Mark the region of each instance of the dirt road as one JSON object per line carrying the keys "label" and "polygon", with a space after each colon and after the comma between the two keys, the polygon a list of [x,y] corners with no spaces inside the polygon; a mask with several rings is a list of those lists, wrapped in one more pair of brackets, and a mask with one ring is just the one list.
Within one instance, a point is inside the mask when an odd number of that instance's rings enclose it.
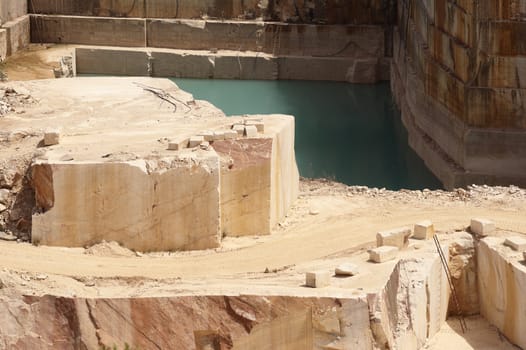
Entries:
{"label": "dirt road", "polygon": [[[455,198],[448,198],[447,194],[431,194],[424,200],[420,191],[404,193],[387,192],[380,196],[370,192],[350,195],[345,186],[329,184],[304,183],[302,196],[290,215],[272,235],[252,238],[228,238],[222,249],[199,252],[182,252],[159,254],[148,254],[138,257],[121,257],[86,255],[83,249],[72,249],[0,242],[0,265],[6,268],[36,272],[74,276],[121,277],[139,276],[151,278],[169,278],[180,277],[188,279],[210,276],[229,276],[251,272],[257,272],[305,262],[374,245],[376,231],[407,225],[426,219],[432,220],[439,231],[450,231],[467,227],[471,217],[483,217],[493,219],[500,230],[508,230],[526,234],[526,205],[521,195],[511,198],[498,194],[481,199],[474,198],[466,201]],[[316,215],[311,215],[314,207]]]}

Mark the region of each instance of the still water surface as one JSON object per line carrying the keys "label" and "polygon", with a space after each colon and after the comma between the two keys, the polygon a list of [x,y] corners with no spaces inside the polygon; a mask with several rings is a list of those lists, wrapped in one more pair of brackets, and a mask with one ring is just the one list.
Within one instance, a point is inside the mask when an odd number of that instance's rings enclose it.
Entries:
{"label": "still water surface", "polygon": [[301,176],[312,178],[324,177],[351,185],[363,185],[394,190],[404,188],[408,189],[441,188],[441,184],[427,168],[424,163],[408,145],[406,131],[401,122],[399,113],[393,103],[388,83],[372,85],[358,85],[345,83],[292,81],[261,81],[173,79],[181,88],[193,94],[196,99],[208,100],[229,115],[278,113],[294,115],[296,119],[295,147],[298,166]]}

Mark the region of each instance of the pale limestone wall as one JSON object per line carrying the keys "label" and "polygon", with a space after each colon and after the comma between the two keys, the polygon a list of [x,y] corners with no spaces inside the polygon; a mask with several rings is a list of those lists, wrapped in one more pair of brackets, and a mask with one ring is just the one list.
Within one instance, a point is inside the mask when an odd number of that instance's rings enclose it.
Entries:
{"label": "pale limestone wall", "polygon": [[520,43],[526,27],[526,22],[521,21],[522,15],[520,2],[499,1],[476,4],[470,1],[458,2],[447,0],[399,2],[398,28],[395,32],[393,60],[391,79],[394,96],[402,111],[402,118],[410,134],[410,143],[447,188],[462,186],[476,182],[492,184],[511,183],[519,185],[526,183],[524,172],[526,165],[526,138],[524,116],[524,87],[521,76],[525,66],[522,58],[526,51]]}
{"label": "pale limestone wall", "polygon": [[266,132],[273,135],[273,143],[271,169],[271,185],[270,208],[270,221],[272,226],[276,225],[285,215],[299,194],[299,173],[296,162],[294,149],[295,131],[295,121],[288,116],[282,115],[276,118],[273,123],[267,127]]}
{"label": "pale limestone wall", "polygon": [[277,56],[303,56],[369,58],[382,58],[384,54],[385,38],[384,29],[378,26],[334,25],[311,25],[249,21],[227,22],[212,20],[186,20],[122,18],[38,15],[32,17],[32,42],[39,42],[73,44],[167,48],[190,50],[205,50],[218,49],[240,51],[253,51],[271,53]]}
{"label": "pale limestone wall", "polygon": [[[219,162],[217,157],[203,155],[198,158],[189,156],[168,160],[170,165],[155,169],[155,165],[142,161],[115,163],[72,164],[68,163],[38,163],[33,166],[33,178],[47,177],[50,181],[35,181],[37,198],[52,198],[52,203],[36,203],[42,207],[50,207],[45,213],[33,216],[32,241],[37,244],[69,246],[82,246],[91,245],[103,240],[116,241],[129,248],[141,251],[206,249],[216,247],[220,245],[219,224],[220,211],[219,204]],[[51,174],[41,175],[43,171]]]}
{"label": "pale limestone wall", "polygon": [[[380,349],[419,349],[439,331],[447,316],[449,297],[449,288],[446,276],[436,252],[430,249],[426,256],[415,259],[401,260],[394,268],[393,272],[383,289],[379,292],[368,296],[371,316],[371,325],[376,347]],[[447,249],[443,249],[446,253],[447,260]]]}
{"label": "pale limestone wall", "polygon": [[14,20],[27,14],[28,13],[27,2],[26,0],[2,0],[0,3],[0,26],[7,22]]}
{"label": "pale limestone wall", "polygon": [[479,242],[477,253],[477,269],[478,275],[481,313],[490,323],[494,325],[513,343],[526,349],[526,334],[523,329],[526,324],[526,299],[523,294],[526,289],[526,267],[523,262],[522,253],[503,246],[504,238],[488,237]]}
{"label": "pale limestone wall", "polygon": [[29,43],[30,39],[29,18],[27,14],[27,0],[2,0],[0,3],[0,62],[21,49],[25,48]]}
{"label": "pale limestone wall", "polygon": [[[191,95],[181,90],[168,79],[134,78],[77,78],[19,83],[15,88],[25,88],[35,98],[46,103],[28,106],[23,118],[5,119],[14,127],[38,129],[54,127],[62,129],[59,144],[43,148],[31,168],[31,182],[37,200],[32,222],[32,241],[37,244],[69,246],[86,246],[105,240],[118,242],[126,247],[141,251],[159,251],[205,249],[220,246],[221,234],[234,236],[269,234],[276,224],[282,220],[298,195],[299,177],[294,155],[294,117],[285,115],[251,116],[263,121],[265,128],[250,138],[239,135],[236,139],[227,141],[217,139],[209,146],[187,148],[188,140],[177,151],[167,149],[169,140],[189,138],[207,131],[226,131],[235,123],[249,122],[246,117],[226,118],[222,112],[204,101],[195,101]],[[52,119],[31,119],[58,101],[70,107],[65,111],[57,111]],[[168,104],[159,105],[159,98],[148,89],[159,89],[176,101],[177,109]],[[104,142],[92,142],[99,139],[104,134]]]}
{"label": "pale limestone wall", "polygon": [[286,80],[308,80],[341,81],[360,83],[372,83],[389,78],[388,60],[374,58],[368,59],[355,59],[347,57],[274,56],[270,54],[255,52],[245,52],[223,51],[213,53],[209,51],[125,48],[84,46],[76,48],[76,73],[81,74],[95,74],[163,77],[198,78],[231,79]]}
{"label": "pale limestone wall", "polygon": [[49,160],[36,162],[31,169],[37,203],[41,213],[33,215],[32,226],[32,241],[37,244],[68,246],[84,246],[94,244],[103,240],[116,241],[129,248],[142,251],[211,249],[220,245],[221,235],[234,236],[269,234],[276,224],[283,218],[298,196],[299,176],[294,153],[294,118],[290,116],[274,115],[264,117],[266,130],[259,138],[230,141],[215,141],[211,151],[197,153],[188,148],[172,158],[165,158],[161,161],[143,160],[124,162],[64,162]]}
{"label": "pale limestone wall", "polygon": [[270,20],[301,22],[320,22],[334,24],[343,24],[347,23],[360,24],[382,24],[391,21],[394,9],[386,5],[385,0],[356,1],[300,0],[174,0],[42,0],[30,2],[30,13],[37,13],[88,16],[106,16],[152,18],[184,18],[188,19],[205,17],[227,19],[252,19],[256,17],[261,17]]}

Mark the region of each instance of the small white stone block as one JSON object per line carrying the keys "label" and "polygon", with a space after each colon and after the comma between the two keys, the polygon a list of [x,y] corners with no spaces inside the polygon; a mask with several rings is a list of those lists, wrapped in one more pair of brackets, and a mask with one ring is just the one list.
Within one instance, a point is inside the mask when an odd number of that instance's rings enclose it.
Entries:
{"label": "small white stone block", "polygon": [[176,138],[171,140],[170,140],[168,144],[168,150],[180,150],[186,148],[189,142],[189,139],[187,138]]}
{"label": "small white stone block", "polygon": [[201,143],[205,141],[204,137],[202,136],[191,136],[189,140],[188,147],[191,148],[199,146]]}
{"label": "small white stone block", "polygon": [[243,135],[245,131],[245,126],[240,124],[237,124],[233,126],[233,130],[237,132],[239,136],[243,136]]}
{"label": "small white stone block", "polygon": [[400,249],[407,248],[409,244],[409,238],[411,235],[411,227],[402,227],[394,229],[383,231],[378,232],[376,236],[377,242],[377,247],[386,246],[394,246]]}
{"label": "small white stone block", "polygon": [[214,132],[212,131],[204,131],[198,134],[200,135],[197,136],[203,136],[204,140],[209,142],[214,140]]}
{"label": "small white stone block", "polygon": [[380,263],[388,261],[395,259],[397,255],[399,250],[397,247],[391,246],[382,246],[370,250],[369,252],[369,256],[370,260],[376,263]]}
{"label": "small white stone block", "polygon": [[260,133],[264,133],[264,122],[262,121],[247,120],[245,124],[247,126],[254,126],[256,127],[258,132]]}
{"label": "small white stone block", "polygon": [[228,130],[224,132],[225,139],[227,140],[236,139],[239,135],[237,131],[233,130]]}
{"label": "small white stone block", "polygon": [[307,272],[306,275],[306,286],[314,288],[321,288],[326,287],[330,285],[330,273],[326,271],[316,271],[312,272]]}
{"label": "small white stone block", "polygon": [[434,226],[432,222],[428,220],[427,220],[416,223],[414,226],[414,231],[413,238],[418,239],[425,240],[432,239],[435,234],[435,231]]}
{"label": "small white stone block", "polygon": [[523,252],[521,251],[526,251],[526,238],[524,238],[519,236],[515,236],[513,237],[509,237],[505,239],[504,245],[509,247],[516,251]]}
{"label": "small white stone block", "polygon": [[244,132],[246,137],[256,137],[258,133],[256,126],[252,125],[248,125],[250,126],[245,126]]}
{"label": "small white stone block", "polygon": [[44,133],[44,139],[43,141],[45,146],[49,146],[59,144],[60,139],[60,135],[59,131],[55,130],[49,130]]}
{"label": "small white stone block", "polygon": [[213,138],[214,141],[218,141],[223,140],[225,139],[225,135],[224,131],[214,131]]}
{"label": "small white stone block", "polygon": [[335,271],[335,275],[342,276],[353,276],[358,274],[359,273],[359,269],[358,265],[350,263],[344,263],[336,267]]}
{"label": "small white stone block", "polygon": [[496,228],[494,222],[491,221],[486,219],[474,218],[475,219],[471,219],[471,221],[470,228],[472,233],[482,236],[486,236],[491,233],[495,231]]}

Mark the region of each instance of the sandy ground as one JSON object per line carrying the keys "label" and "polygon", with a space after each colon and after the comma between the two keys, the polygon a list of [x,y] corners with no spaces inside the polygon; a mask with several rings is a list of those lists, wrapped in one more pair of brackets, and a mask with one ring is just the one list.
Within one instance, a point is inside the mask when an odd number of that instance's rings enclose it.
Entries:
{"label": "sandy ground", "polygon": [[[235,238],[226,237],[220,249],[194,252],[135,253],[114,245],[106,244],[88,249],[36,246],[26,243],[0,241],[0,262],[2,279],[38,294],[48,291],[59,294],[102,296],[147,296],[154,290],[156,295],[168,294],[210,292],[213,284],[217,293],[223,292],[227,284],[231,290],[247,290],[247,285],[255,284],[251,291],[264,290],[265,286],[291,283],[297,287],[304,271],[312,265],[344,258],[363,259],[366,250],[375,245],[376,231],[417,223],[422,220],[431,219],[442,235],[466,229],[472,217],[484,217],[494,220],[498,228],[497,234],[505,234],[510,231],[526,235],[526,191],[515,187],[472,187],[468,190],[446,191],[390,191],[347,186],[327,181],[303,180],[300,197],[288,216],[279,225],[270,236]],[[468,319],[469,333],[461,336],[454,319],[450,321],[429,345],[428,349],[514,349],[511,345],[501,341],[499,333],[480,318]],[[59,46],[19,53],[5,64],[4,68],[10,80],[20,80],[52,77],[50,67],[71,48]],[[362,288],[372,287],[377,281],[363,280]],[[274,280],[268,283],[269,275]]]}
{"label": "sandy ground", "polygon": [[[526,223],[524,219],[526,212],[525,191],[514,188],[492,188],[490,193],[473,191],[470,198],[460,199],[456,193],[438,192],[397,192],[370,190],[360,193],[353,188],[338,184],[311,181],[303,183],[301,196],[289,215],[272,235],[237,239],[231,238],[225,240],[222,249],[193,252],[153,253],[138,257],[113,257],[82,254],[78,249],[69,249],[0,242],[0,265],[10,269],[20,269],[33,272],[50,273],[73,276],[169,278],[201,278],[260,272],[266,269],[275,269],[354,251],[374,246],[376,231],[413,224],[419,221],[428,219],[433,221],[438,231],[452,231],[467,228],[472,217],[483,217],[493,219],[501,232],[511,231],[526,233]],[[518,191],[512,195],[508,191]]]}

